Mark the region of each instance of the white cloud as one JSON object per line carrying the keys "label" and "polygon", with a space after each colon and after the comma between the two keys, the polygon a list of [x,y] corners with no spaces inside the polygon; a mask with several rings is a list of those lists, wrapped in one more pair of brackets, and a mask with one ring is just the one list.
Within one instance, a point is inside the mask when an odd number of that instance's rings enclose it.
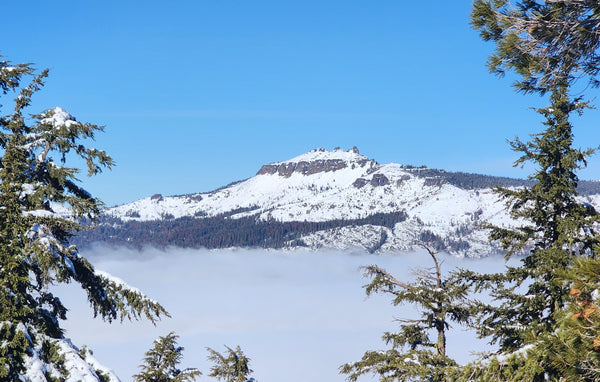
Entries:
{"label": "white cloud", "polygon": [[[344,381],[337,369],[341,364],[358,360],[365,351],[386,348],[380,339],[383,332],[396,329],[397,323],[393,320],[410,314],[412,307],[392,307],[388,296],[376,296],[366,299],[362,287],[366,282],[361,276],[358,266],[376,264],[405,279],[411,278],[410,270],[417,266],[430,266],[428,255],[421,253],[407,253],[395,255],[370,255],[362,253],[318,252],[282,252],[254,250],[222,250],[218,251],[174,249],[165,251],[150,248],[140,252],[124,249],[113,250],[99,248],[85,254],[96,267],[121,278],[163,304],[173,317],[162,321],[155,327],[147,321],[106,324],[99,319],[94,320],[83,293],[72,286],[58,287],[57,294],[70,310],[66,324],[67,334],[77,345],[89,345],[98,360],[115,371],[123,381],[129,381],[153,340],[174,330],[180,336],[179,343],[185,347],[183,367],[198,367],[206,373],[210,366],[206,360],[205,346],[221,351],[224,345],[240,346],[250,358],[255,377],[261,382]],[[444,269],[449,270],[456,266],[497,271],[503,259],[467,260],[444,257]],[[469,346],[476,343],[471,336],[459,331],[449,337],[449,347],[460,362],[468,359]]]}

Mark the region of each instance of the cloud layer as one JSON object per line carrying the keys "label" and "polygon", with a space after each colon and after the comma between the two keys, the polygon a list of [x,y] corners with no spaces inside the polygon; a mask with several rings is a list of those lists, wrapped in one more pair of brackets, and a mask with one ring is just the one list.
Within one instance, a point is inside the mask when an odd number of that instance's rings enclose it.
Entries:
{"label": "cloud layer", "polygon": [[[408,253],[393,255],[371,255],[359,252],[284,252],[253,250],[223,250],[217,251],[173,249],[164,251],[149,248],[143,251],[97,248],[84,254],[98,268],[125,280],[165,306],[173,318],[163,320],[155,327],[147,321],[108,324],[93,318],[83,292],[73,285],[57,287],[56,293],[70,310],[65,326],[69,337],[78,345],[88,345],[101,362],[115,371],[123,381],[129,381],[155,338],[173,331],[180,335],[179,344],[185,347],[182,367],[198,367],[206,374],[210,367],[206,360],[206,346],[223,351],[223,345],[234,346],[239,345],[250,358],[255,377],[261,382],[344,381],[337,369],[341,364],[358,360],[366,350],[386,349],[380,338],[384,331],[396,330],[396,318],[406,318],[415,313],[412,307],[392,307],[388,296],[374,296],[366,300],[362,286],[367,281],[361,277],[360,266],[378,264],[405,281],[411,278],[411,270],[419,266],[431,267],[429,256],[423,253]],[[481,345],[476,343],[472,335],[456,330],[449,338],[449,349],[459,361],[469,360],[469,350],[479,350]],[[500,259],[464,260],[443,256],[445,270],[461,267],[489,271],[498,271],[504,262]]]}

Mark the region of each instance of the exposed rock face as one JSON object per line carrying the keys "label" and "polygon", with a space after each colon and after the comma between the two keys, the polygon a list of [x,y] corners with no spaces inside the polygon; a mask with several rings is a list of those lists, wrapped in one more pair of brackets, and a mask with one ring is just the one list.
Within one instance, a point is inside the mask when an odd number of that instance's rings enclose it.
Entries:
{"label": "exposed rock face", "polygon": [[383,174],[374,174],[372,179],[371,179],[370,183],[373,187],[384,186],[390,183],[389,179]]}
{"label": "exposed rock face", "polygon": [[190,202],[199,202],[203,200],[202,196],[199,194],[193,194],[191,195],[187,195],[187,199],[188,198]]}
{"label": "exposed rock face", "polygon": [[153,194],[155,195],[151,196],[151,200],[155,201],[160,202],[164,200],[163,195],[159,194]]}
{"label": "exposed rock face", "polygon": [[401,187],[404,182],[409,180],[412,178],[408,175],[402,175],[396,182],[396,187]]}
{"label": "exposed rock face", "polygon": [[[271,174],[277,174],[284,177],[289,177],[294,173],[300,173],[304,175],[309,175],[323,172],[336,171],[348,167],[348,162],[340,159],[331,159],[327,160],[317,160],[309,162],[304,161],[293,163],[295,162],[289,162],[277,164],[271,164],[263,165],[256,175]],[[367,164],[368,160],[362,160],[352,164],[363,167]]]}
{"label": "exposed rock face", "polygon": [[359,189],[366,185],[366,184],[370,182],[366,179],[362,178],[357,178],[353,183],[352,185],[356,188],[360,188]]}
{"label": "exposed rock face", "polygon": [[425,178],[424,185],[425,186],[435,186],[440,187],[445,183],[444,179],[440,178]]}
{"label": "exposed rock face", "polygon": [[273,163],[262,166],[256,175],[278,175],[287,178],[296,173],[304,175],[309,175],[326,172],[332,172],[348,168],[354,169],[367,167],[367,171],[377,166],[377,162],[359,154],[358,148],[355,147],[345,152],[339,148],[337,148],[330,152],[322,148],[316,149],[288,161]]}

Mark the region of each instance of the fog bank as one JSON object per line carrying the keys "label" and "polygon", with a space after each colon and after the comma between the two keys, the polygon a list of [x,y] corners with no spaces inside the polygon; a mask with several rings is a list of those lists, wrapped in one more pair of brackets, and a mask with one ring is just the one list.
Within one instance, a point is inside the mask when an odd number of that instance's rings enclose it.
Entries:
{"label": "fog bank", "polygon": [[[198,367],[207,375],[210,367],[206,360],[205,346],[221,351],[224,345],[233,346],[239,345],[250,358],[254,376],[259,382],[344,381],[337,369],[341,364],[358,360],[366,350],[386,349],[381,339],[382,332],[395,330],[398,324],[394,319],[410,317],[414,312],[413,307],[392,307],[389,296],[373,296],[366,299],[362,286],[368,281],[361,277],[360,266],[375,264],[383,267],[402,280],[412,280],[411,270],[418,266],[431,267],[431,260],[426,253],[407,253],[392,255],[373,255],[360,252],[284,252],[257,250],[220,250],[216,251],[177,249],[166,250],[146,249],[142,251],[97,248],[83,253],[95,266],[125,280],[165,306],[173,318],[165,318],[155,326],[145,321],[105,323],[93,318],[84,295],[76,285],[60,286],[56,293],[69,309],[66,334],[77,346],[86,345],[92,349],[98,360],[115,371],[124,382],[131,380],[153,340],[172,331],[180,336],[179,344],[185,347],[182,367]],[[502,258],[471,260],[441,256],[443,269],[447,271],[459,267],[488,271],[499,271],[504,263]],[[449,336],[449,349],[460,362],[466,362],[472,347],[481,348],[470,335],[458,329]],[[210,380],[204,376],[198,380]]]}

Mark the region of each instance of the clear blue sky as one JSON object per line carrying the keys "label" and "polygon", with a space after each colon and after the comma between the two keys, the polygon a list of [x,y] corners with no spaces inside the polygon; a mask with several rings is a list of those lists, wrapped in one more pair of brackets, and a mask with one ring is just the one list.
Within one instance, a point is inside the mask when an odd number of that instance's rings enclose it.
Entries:
{"label": "clear blue sky", "polygon": [[[254,175],[263,163],[285,160],[317,147],[347,149],[356,145],[362,153],[382,163],[394,162],[460,171],[525,177],[528,173],[511,168],[514,155],[505,141],[518,135],[523,138],[540,129],[540,118],[528,107],[543,104],[538,97],[515,94],[509,78],[499,79],[487,73],[485,61],[493,46],[482,42],[467,22],[472,1],[336,1],[240,1],[218,0],[150,1],[33,1],[4,3],[0,53],[13,62],[34,62],[38,68],[52,68],[46,87],[35,97],[31,113],[59,105],[82,121],[105,125],[107,131],[97,138],[97,146],[107,150],[117,162],[115,170],[84,182],[89,190],[110,205],[126,203],[156,193],[168,195],[206,191]],[[591,111],[576,121],[577,144],[585,147],[599,145],[598,111]],[[581,178],[600,178],[600,162],[596,157]],[[595,99],[598,90],[586,94]]]}

